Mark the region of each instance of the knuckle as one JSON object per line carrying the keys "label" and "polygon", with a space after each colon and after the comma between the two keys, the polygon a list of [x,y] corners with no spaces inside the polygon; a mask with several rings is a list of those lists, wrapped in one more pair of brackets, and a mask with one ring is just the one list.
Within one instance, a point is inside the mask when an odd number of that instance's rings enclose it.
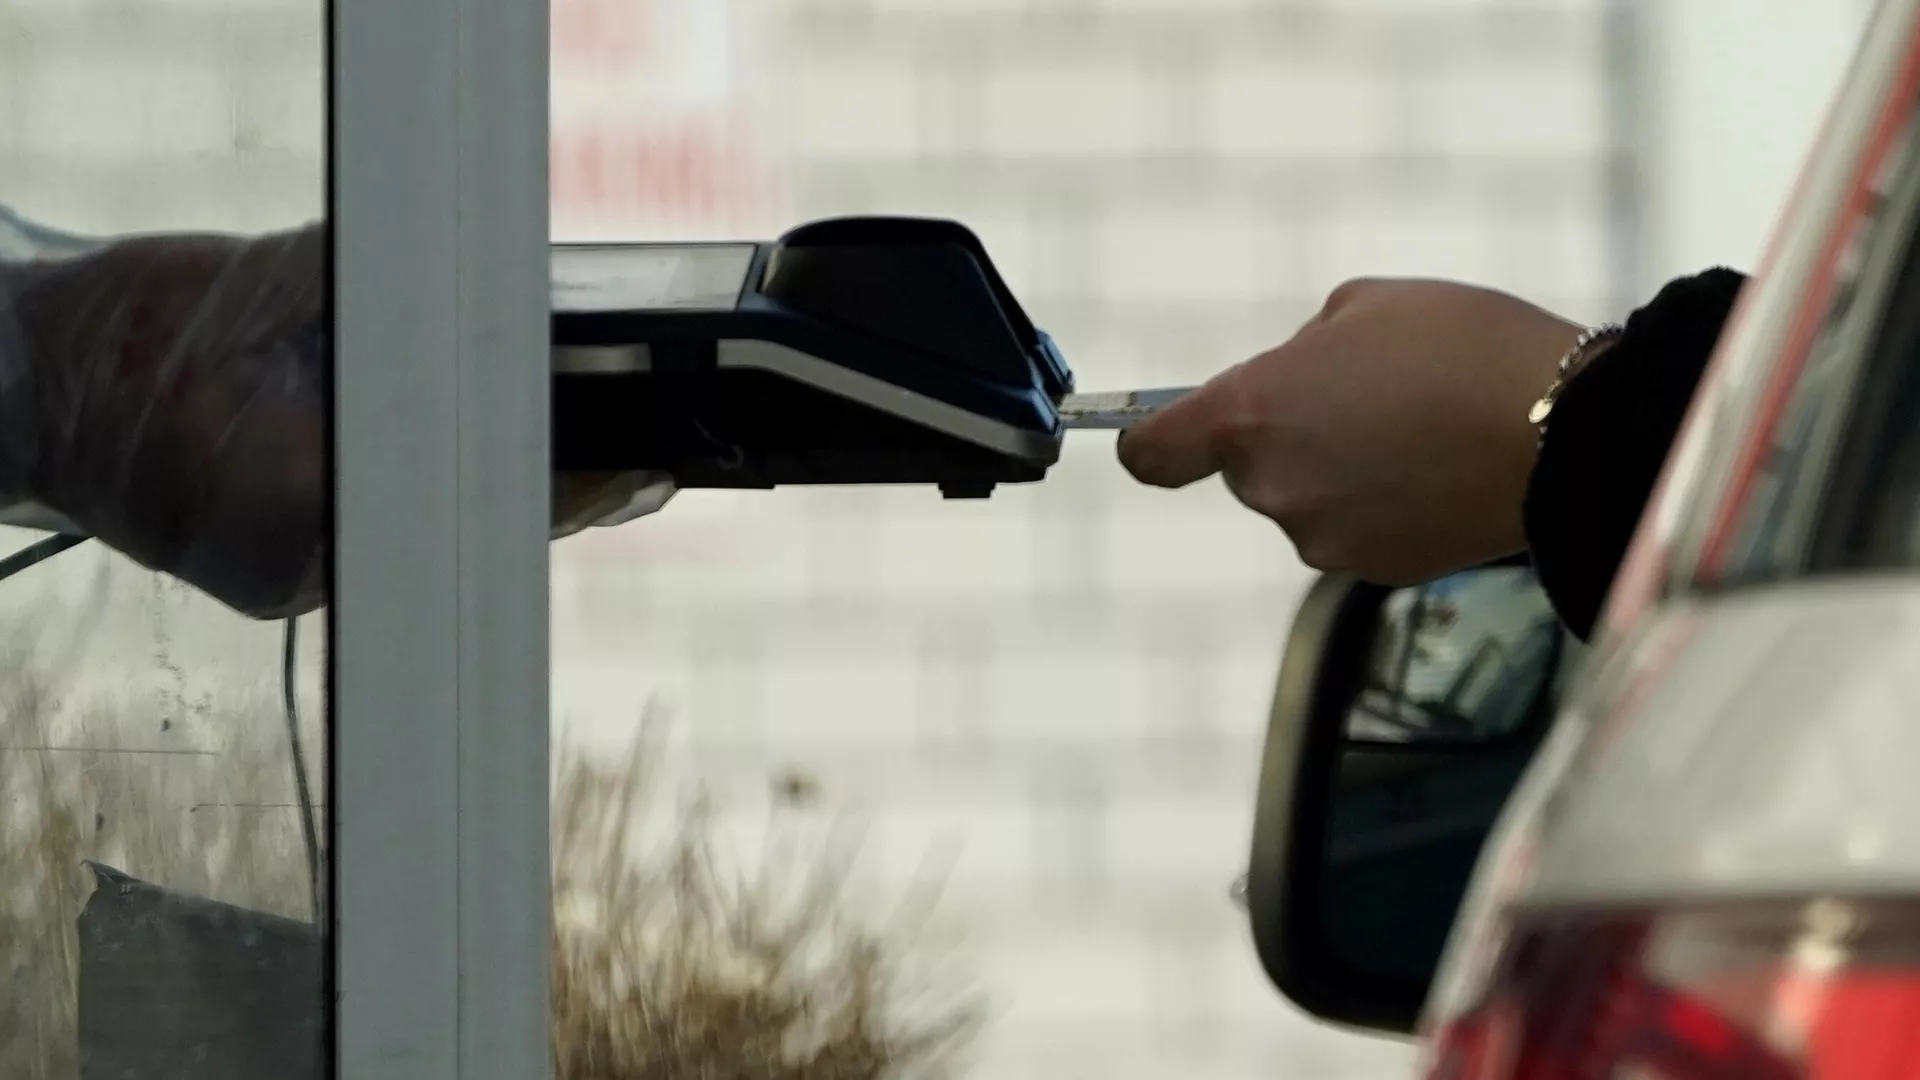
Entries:
{"label": "knuckle", "polygon": [[1379,285],[1379,279],[1371,277],[1359,277],[1343,281],[1331,291],[1323,305],[1323,313],[1336,312],[1360,299]]}
{"label": "knuckle", "polygon": [[1227,473],[1226,481],[1230,491],[1243,505],[1280,526],[1282,530],[1291,533],[1292,526],[1298,517],[1298,500],[1287,486],[1269,473],[1256,468],[1251,470],[1232,470]]}
{"label": "knuckle", "polygon": [[1308,568],[1323,573],[1344,573],[1352,566],[1351,562],[1339,545],[1327,542],[1322,536],[1309,535],[1293,537],[1297,555]]}
{"label": "knuckle", "polygon": [[[1258,396],[1245,378],[1240,376],[1225,386],[1216,418],[1215,436],[1224,456],[1232,460],[1255,461],[1264,425]],[[1236,374],[1246,371],[1244,365]]]}

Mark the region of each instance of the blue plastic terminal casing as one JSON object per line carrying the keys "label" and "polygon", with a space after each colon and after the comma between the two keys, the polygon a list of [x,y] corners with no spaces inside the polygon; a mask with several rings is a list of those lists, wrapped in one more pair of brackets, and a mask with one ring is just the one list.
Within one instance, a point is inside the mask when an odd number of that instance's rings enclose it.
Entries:
{"label": "blue plastic terminal casing", "polygon": [[799,484],[934,484],[949,496],[984,497],[998,484],[1038,481],[1059,457],[1063,429],[1058,407],[1074,386],[1073,374],[1050,337],[1033,325],[998,273],[977,236],[956,221],[897,217],[857,217],[814,221],[770,242],[694,244],[572,244],[553,247],[554,459],[561,469],[661,469],[686,488],[762,488]]}

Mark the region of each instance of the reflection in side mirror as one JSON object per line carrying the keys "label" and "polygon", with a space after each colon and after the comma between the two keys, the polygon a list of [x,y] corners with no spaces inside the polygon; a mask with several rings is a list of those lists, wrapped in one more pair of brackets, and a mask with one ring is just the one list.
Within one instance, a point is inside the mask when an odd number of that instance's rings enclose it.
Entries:
{"label": "reflection in side mirror", "polygon": [[1392,590],[1332,577],[1318,582],[1297,617],[1282,662],[1263,763],[1251,861],[1244,892],[1263,965],[1283,994],[1323,1020],[1411,1034],[1484,841],[1528,765],[1554,711],[1573,640],[1561,627],[1529,567],[1497,566],[1463,572],[1422,586]]}
{"label": "reflection in side mirror", "polygon": [[1381,607],[1364,679],[1347,717],[1347,735],[1352,741],[1378,743],[1449,743],[1460,747],[1496,742],[1518,731],[1530,718],[1553,671],[1565,634],[1530,569],[1523,567],[1492,567],[1452,575],[1434,582],[1388,592]]}

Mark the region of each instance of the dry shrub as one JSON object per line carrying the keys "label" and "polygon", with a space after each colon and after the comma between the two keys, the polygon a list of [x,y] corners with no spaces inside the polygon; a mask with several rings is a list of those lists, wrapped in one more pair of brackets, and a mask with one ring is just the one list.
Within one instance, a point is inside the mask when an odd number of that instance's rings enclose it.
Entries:
{"label": "dry shrub", "polygon": [[[727,870],[713,852],[710,806],[666,812],[644,732],[622,759],[558,752],[554,788],[554,1051],[556,1080],[933,1080],[952,1075],[980,1016],[973,997],[948,969],[927,972],[915,962],[933,959],[909,922],[862,920],[845,888],[847,859],[826,843],[774,845],[750,875]],[[140,706],[63,708],[40,670],[0,662],[0,991],[0,1075],[8,1080],[76,1079],[76,919],[93,886],[81,860],[97,859],[169,888],[295,917],[307,917],[305,864],[286,762],[283,719],[273,694],[199,706],[164,721]],[[317,726],[308,733],[310,761],[322,744]]]}
{"label": "dry shrub", "polygon": [[[979,1019],[975,1003],[954,984],[909,962],[931,957],[911,920],[927,912],[916,904],[880,929],[861,921],[846,892],[847,858],[823,844],[791,843],[783,860],[777,835],[756,875],[744,878],[726,874],[710,848],[710,806],[696,800],[654,856],[635,859],[632,852],[647,849],[634,826],[659,817],[645,808],[654,791],[645,740],[637,740],[624,760],[610,763],[573,751],[558,755],[555,812],[555,1075],[570,1080],[686,1080],[690,1078],[792,1080],[865,1080],[950,1076]],[[901,949],[901,941],[919,942],[921,949]]]}

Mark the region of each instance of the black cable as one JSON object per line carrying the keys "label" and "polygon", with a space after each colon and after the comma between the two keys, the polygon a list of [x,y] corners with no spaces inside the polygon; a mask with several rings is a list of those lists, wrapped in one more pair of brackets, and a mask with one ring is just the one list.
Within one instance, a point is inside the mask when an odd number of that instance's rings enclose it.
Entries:
{"label": "black cable", "polygon": [[285,619],[283,661],[283,701],[307,862],[311,913],[316,928],[323,923],[323,896],[317,828],[307,769],[299,730],[296,696],[296,616]]}
{"label": "black cable", "polygon": [[0,580],[4,580],[41,562],[85,542],[90,537],[61,534],[57,534],[38,541],[0,560]]}
{"label": "black cable", "polygon": [[[316,926],[323,921],[323,896],[317,826],[302,742],[299,733],[296,693],[297,647],[297,617],[285,619],[282,679],[283,701],[307,863],[311,912]],[[0,560],[0,582],[86,541],[90,537],[59,534],[44,539]]]}

